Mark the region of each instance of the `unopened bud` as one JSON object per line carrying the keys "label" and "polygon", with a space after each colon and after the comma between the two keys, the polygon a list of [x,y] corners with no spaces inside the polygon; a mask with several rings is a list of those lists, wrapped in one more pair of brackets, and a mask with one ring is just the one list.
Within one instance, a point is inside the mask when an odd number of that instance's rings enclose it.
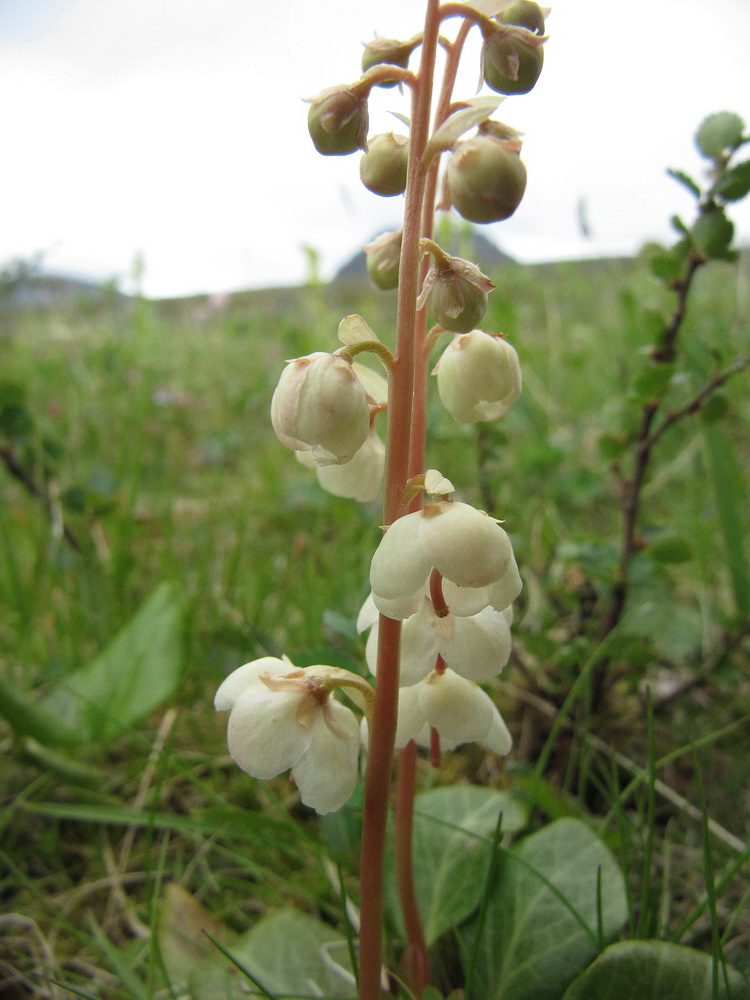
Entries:
{"label": "unopened bud", "polygon": [[425,307],[433,320],[447,330],[465,334],[479,325],[486,311],[488,292],[494,288],[493,283],[471,262],[445,254],[432,240],[422,240],[422,247],[433,255],[433,261],[428,270],[416,308]]}
{"label": "unopened bud", "polygon": [[480,330],[476,330],[455,336],[444,352],[435,369],[441,402],[458,422],[486,421],[499,419],[520,396],[522,383],[519,361],[515,350],[503,337]]}
{"label": "unopened bud", "polygon": [[318,352],[288,362],[272,398],[271,415],[273,428],[282,444],[297,451],[307,451],[318,465],[341,464],[350,461],[367,439],[370,425],[370,413],[366,393],[350,363],[340,356]]}
{"label": "unopened bud", "polygon": [[367,99],[356,95],[349,89],[342,86],[324,91],[310,102],[310,108],[308,114],[308,128],[315,147],[322,155],[344,155],[352,153],[359,149],[367,150],[367,134],[369,122]]}
{"label": "unopened bud", "polygon": [[[362,68],[364,72],[376,65],[385,64],[397,66],[406,70],[412,52],[418,43],[417,41],[405,42],[392,39],[377,38],[365,44],[362,59]],[[382,87],[394,87],[398,81],[386,79],[377,84]]]}
{"label": "unopened bud", "polygon": [[497,13],[497,20],[503,23],[525,27],[540,35],[544,34],[545,26],[545,12],[534,0],[515,0]]}
{"label": "unopened bud", "polygon": [[367,271],[370,278],[377,287],[382,290],[389,290],[397,287],[399,280],[399,271],[402,237],[402,230],[384,233],[369,244],[365,245],[364,249],[367,256]]}
{"label": "unopened bud", "polygon": [[[504,94],[524,94],[533,89],[541,73],[544,59],[544,51],[541,43],[523,32],[513,33],[499,30],[485,35],[481,59],[484,80],[491,89]],[[539,36],[544,34],[544,10],[532,0],[516,0],[499,12],[496,19],[500,24],[518,27]]]}
{"label": "unopened bud", "polygon": [[394,196],[405,192],[409,145],[408,137],[391,133],[374,136],[368,143],[368,150],[363,155],[360,161],[360,177],[366,188],[376,194],[386,197]]}
{"label": "unopened bud", "polygon": [[524,194],[526,183],[526,170],[518,151],[519,145],[518,141],[498,139],[486,132],[456,145],[447,167],[447,183],[451,202],[462,217],[472,222],[487,223],[507,219],[515,212]]}

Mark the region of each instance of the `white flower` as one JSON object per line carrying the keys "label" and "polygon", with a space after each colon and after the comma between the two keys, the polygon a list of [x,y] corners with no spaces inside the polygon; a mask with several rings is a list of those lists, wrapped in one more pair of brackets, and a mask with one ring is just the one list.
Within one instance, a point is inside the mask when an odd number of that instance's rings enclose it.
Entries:
{"label": "white flower", "polygon": [[488,421],[499,419],[520,396],[522,383],[519,361],[515,349],[502,337],[478,330],[454,336],[432,373],[437,374],[438,390],[441,402],[458,422]]}
{"label": "white flower", "polygon": [[388,528],[371,562],[370,581],[374,603],[383,614],[396,619],[407,618],[419,609],[421,598],[433,569],[443,576],[443,592],[448,609],[462,616],[473,615],[488,605],[502,611],[519,595],[522,586],[508,536],[496,520],[465,503],[439,500],[398,519]]}
{"label": "white flower", "polygon": [[265,657],[246,664],[229,675],[217,690],[214,703],[217,710],[230,712],[228,724],[228,745],[230,753],[240,767],[254,777],[267,780],[291,768],[303,802],[321,814],[336,810],[349,798],[357,782],[360,744],[359,723],[354,714],[330,695],[335,686],[349,685],[365,694],[371,690],[364,680],[337,668],[321,665],[298,669],[287,660]]}
{"label": "white flower", "polygon": [[271,417],[274,431],[285,446],[298,451],[308,451],[316,463],[323,465],[349,462],[367,440],[370,424],[370,412],[366,392],[350,362],[340,356],[317,352],[289,362],[282,373],[271,402]]}
{"label": "white flower", "polygon": [[[403,622],[400,651],[400,686],[415,685],[435,668],[439,655],[447,666],[463,677],[476,682],[486,680],[500,673],[510,657],[512,610],[510,606],[501,612],[487,606],[472,616],[461,617],[450,612],[442,618],[437,615],[429,598],[424,595],[420,608]],[[366,660],[371,673],[376,673],[379,626],[378,612],[370,594],[361,610],[357,624],[360,631],[371,628],[366,645]]]}
{"label": "white flower", "polygon": [[498,710],[488,695],[472,682],[447,669],[444,673],[434,671],[416,685],[400,688],[395,748],[403,748],[412,739],[422,746],[431,747],[431,730],[437,731],[442,749],[450,750],[465,742],[479,742],[492,752],[504,756],[511,750],[512,738]]}
{"label": "white flower", "polygon": [[377,495],[382,482],[385,463],[385,448],[376,431],[371,428],[368,438],[350,461],[340,465],[319,465],[312,458],[309,452],[296,452],[297,457],[302,464],[315,468],[319,485],[325,490],[335,496],[356,500],[363,503],[373,500]]}

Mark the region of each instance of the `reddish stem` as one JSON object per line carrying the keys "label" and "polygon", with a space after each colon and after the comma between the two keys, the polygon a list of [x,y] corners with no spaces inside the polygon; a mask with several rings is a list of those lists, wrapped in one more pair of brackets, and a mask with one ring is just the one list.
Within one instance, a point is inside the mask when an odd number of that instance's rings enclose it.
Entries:
{"label": "reddish stem", "polygon": [[397,885],[407,942],[401,962],[402,973],[406,982],[417,998],[421,998],[424,987],[430,982],[430,969],[428,952],[417,901],[414,879],[412,844],[413,838],[413,810],[416,787],[417,746],[412,739],[400,753],[395,805],[395,860]]}
{"label": "reddish stem", "polygon": [[[384,512],[384,524],[389,525],[405,512],[405,492],[410,464],[415,367],[416,306],[420,260],[419,243],[426,174],[420,163],[429,132],[429,118],[439,25],[439,0],[428,0],[419,74],[412,92],[410,148],[400,270],[396,354],[390,381]],[[370,744],[365,782],[360,884],[361,915],[360,936],[359,1000],[381,1000],[383,887],[383,865],[392,762],[394,750],[398,700],[401,623],[380,615],[377,678],[374,709],[370,722]]]}

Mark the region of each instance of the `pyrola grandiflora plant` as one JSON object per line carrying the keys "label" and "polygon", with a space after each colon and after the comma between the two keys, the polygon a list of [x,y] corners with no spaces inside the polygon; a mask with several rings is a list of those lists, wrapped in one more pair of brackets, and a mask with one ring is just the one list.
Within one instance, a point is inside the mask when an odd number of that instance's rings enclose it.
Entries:
{"label": "pyrola grandiflora plant", "polygon": [[[479,684],[499,674],[511,654],[512,605],[522,586],[509,536],[496,518],[454,498],[455,487],[443,473],[426,467],[426,396],[432,349],[447,335],[434,371],[440,400],[457,422],[499,420],[522,392],[518,354],[501,333],[481,327],[493,284],[474,263],[450,255],[434,241],[434,211],[453,208],[468,221],[486,223],[509,218],[519,206],[527,184],[518,131],[493,117],[505,96],[531,91],[542,69],[546,11],[530,0],[478,0],[472,5],[428,0],[423,30],[408,41],[378,38],[364,47],[361,76],[351,84],[329,87],[309,101],[308,127],[316,150],[326,156],[359,154],[360,177],[367,190],[388,199],[404,193],[403,226],[367,245],[368,272],[377,288],[398,288],[395,348],[392,352],[361,316],[348,316],[339,324],[339,349],[288,360],[273,396],[270,417],[279,440],[315,471],[322,487],[339,496],[369,502],[384,484],[383,538],[372,558],[369,596],[361,610],[357,627],[368,634],[364,658],[373,680],[325,664],[298,669],[290,660],[266,657],[240,667],[223,682],[216,696],[216,708],[229,711],[229,749],[241,768],[261,779],[290,770],[304,803],[322,813],[338,809],[356,787],[361,758],[366,760],[359,949],[360,1000],[379,1000],[381,993],[384,846],[394,752],[399,751],[399,783],[413,789],[417,747],[426,747],[437,765],[442,751],[476,740],[494,754],[507,755],[513,742],[499,710]],[[431,976],[408,863],[396,872],[408,941],[400,973],[418,997]],[[369,102],[373,89],[396,87],[411,95],[403,132],[369,135]],[[459,98],[452,93],[466,40],[472,30],[482,35],[480,74],[492,94]],[[396,828],[397,855],[407,856],[410,822],[402,793]],[[382,376],[354,359],[368,352],[382,368]]]}

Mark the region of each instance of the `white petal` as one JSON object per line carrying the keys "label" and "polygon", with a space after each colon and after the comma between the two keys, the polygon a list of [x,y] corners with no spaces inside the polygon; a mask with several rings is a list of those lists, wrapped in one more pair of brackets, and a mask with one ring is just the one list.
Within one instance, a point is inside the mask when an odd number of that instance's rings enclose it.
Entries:
{"label": "white petal", "polygon": [[476,682],[485,680],[500,673],[507,662],[511,651],[511,637],[509,625],[504,614],[491,608],[485,608],[475,616],[455,619],[451,635],[440,642],[440,652],[448,666],[463,677]]}
{"label": "white petal", "polygon": [[443,576],[462,587],[483,587],[501,578],[508,566],[512,553],[511,545],[506,533],[494,519],[467,504],[457,502],[449,503],[439,504],[440,513],[423,517],[420,523],[419,536],[429,561]]}
{"label": "white petal", "polygon": [[523,585],[517,566],[516,561],[511,549],[510,561],[505,572],[499,580],[492,584],[489,590],[489,603],[497,610],[504,610],[518,597],[521,592]]}
{"label": "white petal", "polygon": [[274,676],[291,672],[296,668],[289,661],[273,657],[264,657],[248,663],[238,668],[228,675],[217,690],[214,701],[214,707],[219,711],[225,711],[231,709],[237,698],[245,689],[258,683],[261,674],[268,673]]}
{"label": "white petal", "polygon": [[493,704],[493,711],[490,726],[488,730],[480,741],[486,748],[495,753],[503,756],[508,754],[512,747],[512,738],[503,719],[496,707]]}
{"label": "white petal", "polygon": [[374,603],[372,593],[370,593],[363,604],[358,615],[356,623],[356,628],[358,632],[362,632],[369,628],[378,620],[379,614],[378,610]]}
{"label": "white petal", "polygon": [[344,804],[355,788],[358,776],[358,763],[360,747],[360,726],[353,713],[334,699],[330,699],[324,711],[317,713],[311,729],[312,738],[308,749],[293,766],[293,776],[303,802],[321,814],[336,810]]}
{"label": "white petal", "polygon": [[484,608],[490,605],[490,599],[491,587],[481,587],[477,588],[467,587],[460,587],[444,578],[442,584],[443,594],[447,605],[453,615],[462,616],[470,616],[476,614]]}
{"label": "white petal", "polygon": [[385,447],[375,431],[371,430],[367,439],[350,461],[343,464],[318,464],[317,477],[321,487],[334,496],[356,500],[363,503],[373,500],[378,494],[382,480],[385,462]]}
{"label": "white petal", "polygon": [[439,647],[439,636],[431,626],[429,618],[436,618],[430,604],[424,602],[430,610],[422,610],[405,621],[402,628],[400,666],[400,686],[406,687],[416,684],[424,678],[435,668]]}
{"label": "white petal", "polygon": [[420,527],[422,519],[422,511],[417,511],[397,519],[386,531],[373,557],[370,573],[370,581],[376,604],[379,597],[388,600],[409,596],[422,587],[431,569],[431,561],[426,555],[420,541]]}
{"label": "white petal", "polygon": [[446,670],[442,675],[434,674],[419,685],[419,701],[425,717],[430,725],[437,729],[441,736],[457,745],[463,743],[482,739],[490,729],[492,717],[493,703],[479,687],[450,670]]}
{"label": "white petal", "polygon": [[425,682],[422,682],[416,686],[400,688],[399,694],[397,728],[395,742],[395,748],[400,749],[406,746],[411,739],[416,739],[424,728],[427,720],[421,706],[420,691]]}
{"label": "white petal", "polygon": [[262,779],[268,779],[292,767],[308,748],[311,740],[311,729],[301,725],[296,718],[302,696],[296,692],[272,691],[260,683],[247,689],[239,695],[229,716],[228,729],[228,745],[230,753],[240,767],[252,776]]}
{"label": "white petal", "polygon": [[378,611],[386,616],[395,620],[403,620],[416,613],[424,598],[426,578],[423,584],[413,593],[403,597],[391,599],[385,599],[373,593],[373,601]]}

